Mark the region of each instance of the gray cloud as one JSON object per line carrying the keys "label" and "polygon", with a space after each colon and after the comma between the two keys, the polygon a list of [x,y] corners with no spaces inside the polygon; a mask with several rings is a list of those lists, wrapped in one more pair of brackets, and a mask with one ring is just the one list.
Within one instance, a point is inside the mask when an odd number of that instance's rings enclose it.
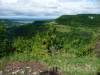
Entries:
{"label": "gray cloud", "polygon": [[61,2],[78,2],[83,0],[58,0]]}
{"label": "gray cloud", "polygon": [[86,13],[96,13],[100,14],[100,6],[99,4],[100,0],[41,0],[43,1],[39,0],[0,0],[0,16],[56,16],[64,14],[71,14]]}

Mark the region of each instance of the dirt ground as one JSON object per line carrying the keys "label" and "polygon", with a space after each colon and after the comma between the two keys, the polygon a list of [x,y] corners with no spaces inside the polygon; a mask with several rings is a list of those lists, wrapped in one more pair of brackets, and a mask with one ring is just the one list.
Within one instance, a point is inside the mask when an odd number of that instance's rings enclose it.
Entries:
{"label": "dirt ground", "polygon": [[35,62],[21,62],[15,61],[17,62],[10,62],[6,64],[4,68],[0,71],[0,75],[63,75],[60,71],[59,72],[55,66],[55,68],[49,69],[47,65],[43,63]]}

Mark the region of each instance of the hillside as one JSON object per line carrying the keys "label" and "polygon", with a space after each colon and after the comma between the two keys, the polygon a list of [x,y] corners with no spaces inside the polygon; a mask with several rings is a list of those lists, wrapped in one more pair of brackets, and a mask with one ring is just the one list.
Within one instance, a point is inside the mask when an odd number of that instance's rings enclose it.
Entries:
{"label": "hillside", "polygon": [[78,25],[83,26],[100,26],[100,14],[80,14],[76,15],[64,15],[60,17],[57,19],[56,20],[57,23],[67,25],[80,26]]}
{"label": "hillside", "polygon": [[[23,64],[22,62],[27,62],[34,61],[44,63],[50,67],[58,67],[62,72],[63,70],[64,75],[81,75],[79,74],[86,75],[96,75],[100,70],[100,59],[99,61],[100,56],[97,50],[98,49],[99,50],[100,48],[98,44],[100,40],[100,30],[99,15],[88,15],[80,14],[82,15],[66,15],[62,16],[55,20],[45,21],[36,21],[32,23],[22,24],[24,25],[15,26],[7,28],[4,24],[0,22],[0,69],[2,72],[2,69],[6,69],[7,66],[9,66],[9,61],[10,63],[11,61],[10,65],[14,65],[12,64],[18,62],[17,66],[18,65]],[[12,67],[14,66],[10,67],[8,68],[10,69],[14,68]],[[94,16],[96,17],[94,19],[93,17]],[[88,16],[92,16],[92,17],[93,18],[90,17]],[[23,67],[20,68],[24,69]],[[15,68],[16,64],[14,67]]]}

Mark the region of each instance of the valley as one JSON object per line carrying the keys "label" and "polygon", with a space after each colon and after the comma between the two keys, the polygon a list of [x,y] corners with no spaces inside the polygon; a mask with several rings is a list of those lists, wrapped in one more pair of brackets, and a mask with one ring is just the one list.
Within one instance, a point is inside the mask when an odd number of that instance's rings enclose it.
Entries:
{"label": "valley", "polygon": [[[8,65],[8,69],[11,69],[11,71],[9,71],[9,73],[7,72],[8,74],[5,73],[5,75],[13,75],[13,71],[15,71],[16,73],[15,75],[29,75],[30,72],[30,75],[32,75],[33,72],[35,69],[38,69],[37,72],[40,68],[43,70],[43,74],[40,73],[39,75],[46,75],[44,73],[46,71],[46,72],[48,71],[51,72],[53,68],[56,68],[59,69],[58,73],[61,72],[61,75],[98,75],[99,72],[100,72],[100,15],[99,14],[79,14],[79,15],[64,15],[60,17],[55,19],[51,19],[51,20],[9,20],[9,19],[5,20],[4,19],[0,19],[0,72],[3,72],[4,73],[7,68]],[[20,73],[23,72],[23,70],[26,71],[26,68],[25,67],[28,67],[31,68],[31,72],[29,71],[29,68],[26,74],[16,74],[20,72]],[[15,70],[12,70],[14,68],[16,69],[19,66],[19,67],[22,70],[18,72],[16,72],[18,69],[16,71]],[[32,65],[34,66],[35,64],[37,68],[31,68],[32,67]],[[12,67],[9,67],[9,62]],[[45,70],[43,70],[43,67],[46,67]],[[34,75],[38,75],[38,74],[34,73]],[[28,65],[25,65],[26,62]],[[44,63],[42,65],[40,63]],[[41,68],[41,66],[44,66]],[[57,74],[57,75],[60,75],[60,74]],[[37,62],[36,64],[35,62]],[[12,66],[13,64],[14,66]],[[18,64],[15,63],[18,63]],[[17,65],[17,67],[16,66]]]}

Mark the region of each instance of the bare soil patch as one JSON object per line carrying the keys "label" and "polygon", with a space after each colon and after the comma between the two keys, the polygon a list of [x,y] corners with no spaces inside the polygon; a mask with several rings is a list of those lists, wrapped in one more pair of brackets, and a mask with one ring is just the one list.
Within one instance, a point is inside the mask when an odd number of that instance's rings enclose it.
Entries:
{"label": "bare soil patch", "polygon": [[7,63],[1,71],[0,70],[0,75],[63,75],[63,74],[59,69],[59,72],[57,67],[53,68],[52,69],[47,66],[46,64],[38,62],[21,62],[15,61],[17,62],[11,62]]}

